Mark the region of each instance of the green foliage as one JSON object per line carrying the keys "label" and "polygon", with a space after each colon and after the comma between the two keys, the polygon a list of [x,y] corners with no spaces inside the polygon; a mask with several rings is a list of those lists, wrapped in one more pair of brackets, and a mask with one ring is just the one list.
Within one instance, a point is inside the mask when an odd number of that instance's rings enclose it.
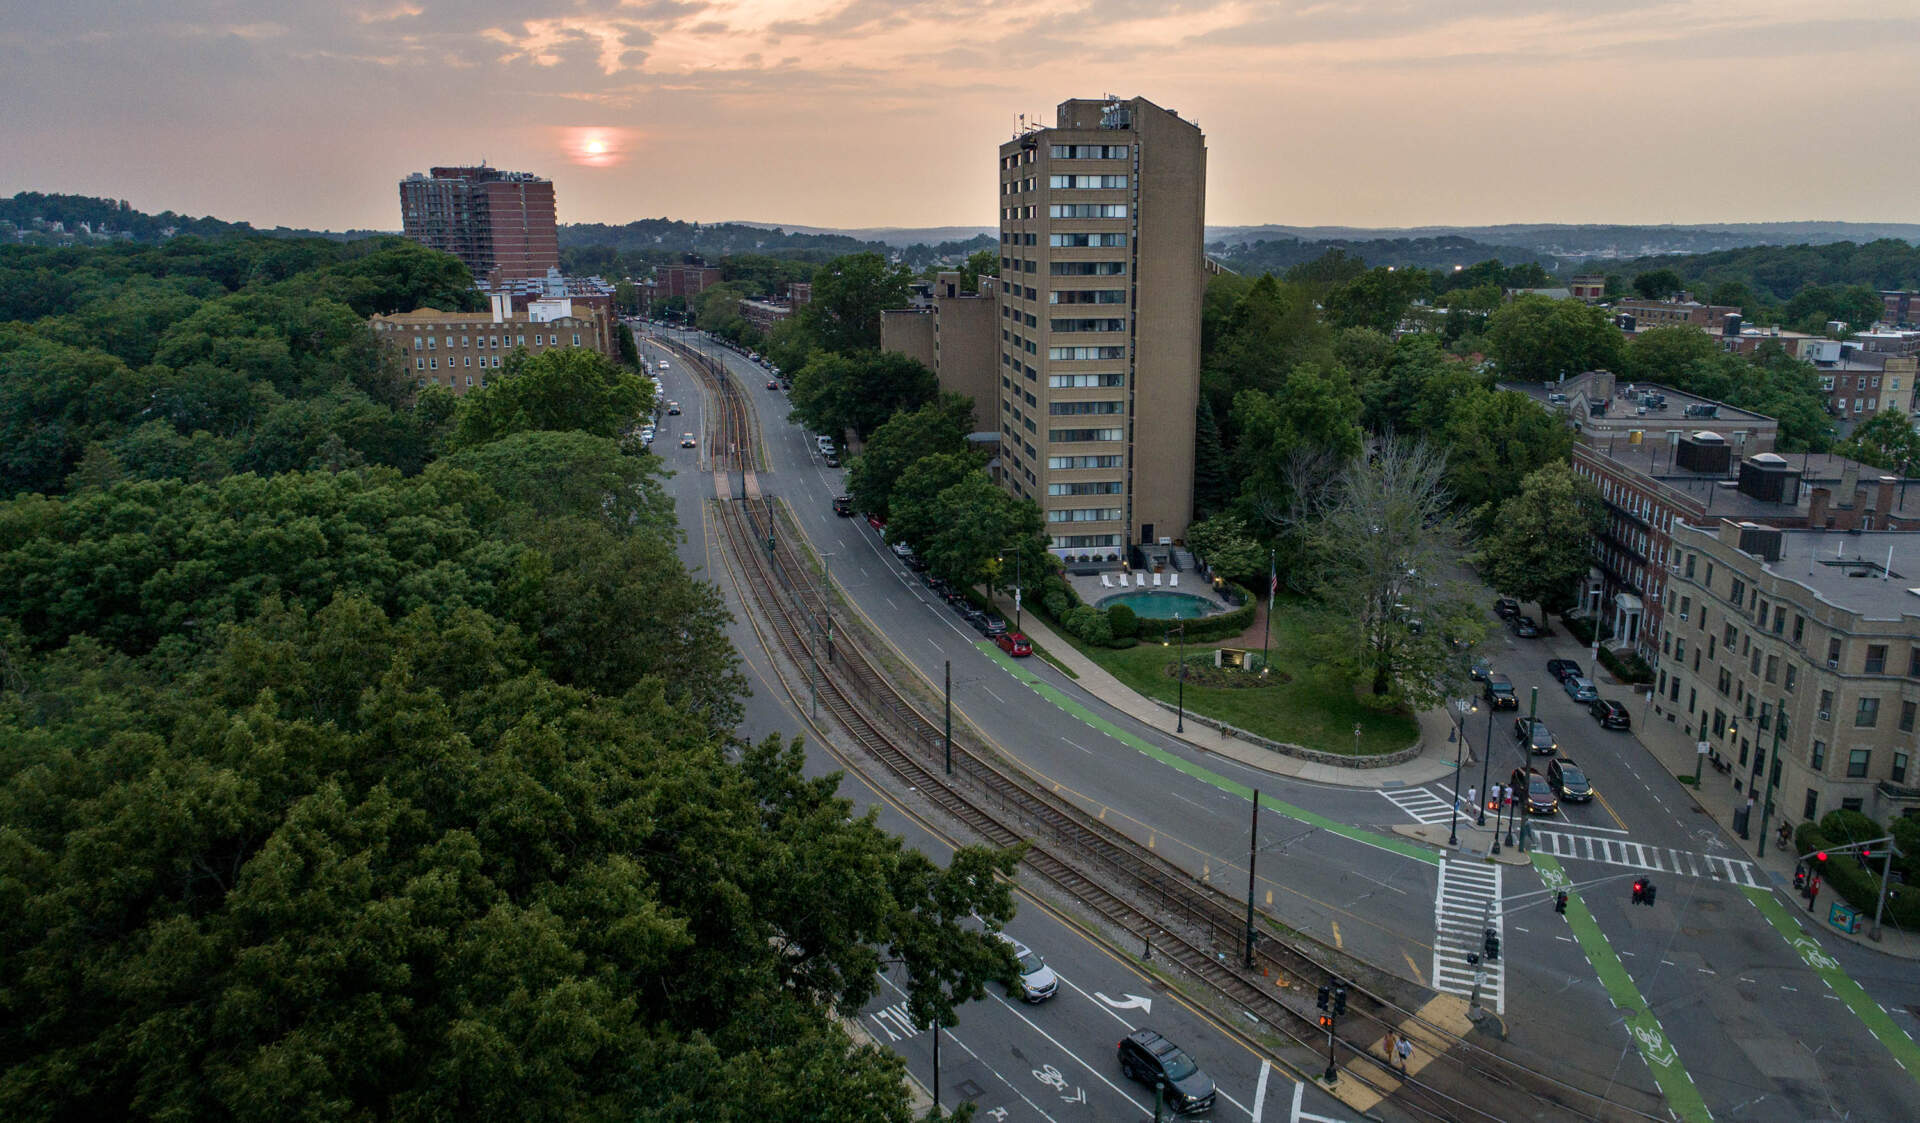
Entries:
{"label": "green foliage", "polygon": [[1521,481],[1543,465],[1565,462],[1570,454],[1574,435],[1564,422],[1527,395],[1475,386],[1429,404],[1442,418],[1434,432],[1447,455],[1446,485],[1459,505],[1474,510],[1503,500],[1517,491]]}
{"label": "green foliage", "polygon": [[1088,605],[1081,605],[1068,611],[1064,624],[1072,634],[1087,643],[1097,646],[1105,646],[1113,643],[1114,635],[1108,613]]}
{"label": "green foliage", "polygon": [[1369,328],[1388,334],[1396,329],[1413,301],[1429,293],[1429,276],[1424,270],[1404,270],[1382,267],[1369,270],[1335,287],[1327,293],[1324,303],[1326,318],[1336,328]]}
{"label": "green foliage", "polygon": [[1621,681],[1631,684],[1652,684],[1655,680],[1654,671],[1646,661],[1633,651],[1617,651],[1603,646],[1599,652],[1599,661]]}
{"label": "green foliage", "polygon": [[1316,314],[1312,295],[1305,286],[1280,283],[1269,274],[1254,282],[1238,299],[1219,330],[1217,344],[1203,355],[1202,387],[1217,413],[1224,413],[1243,390],[1271,392],[1280,388],[1295,366],[1308,359],[1324,357],[1330,348],[1331,332]]}
{"label": "green foliage", "polygon": [[996,277],[999,271],[999,257],[994,248],[982,248],[968,255],[960,268],[960,284],[963,291],[970,293],[978,291],[979,281],[982,277]]}
{"label": "green foliage", "polygon": [[[1877,856],[1869,868],[1863,868],[1851,854],[1833,854],[1822,871],[1823,888],[1836,893],[1870,921],[1879,899],[1881,864]],[[1800,853],[1829,851],[1852,842],[1881,836],[1886,833],[1865,816],[1855,812],[1831,812],[1817,824],[1810,822],[1800,824],[1795,833],[1795,845]],[[1885,907],[1885,922],[1909,930],[1920,925],[1920,888],[1910,884],[1900,884],[1890,888]],[[1895,834],[1899,834],[1905,820],[1895,820]],[[1833,820],[1835,814],[1858,816]],[[1827,829],[1831,819],[1837,830]]]}
{"label": "green foliage", "polygon": [[619,359],[624,366],[637,369],[641,362],[636,342],[630,326],[623,322],[618,325],[616,337]]}
{"label": "green foliage", "polygon": [[1222,437],[1210,399],[1202,395],[1199,401],[1196,417],[1193,499],[1195,517],[1204,519],[1222,510],[1232,498],[1232,484]]}
{"label": "green foliage", "polygon": [[1526,603],[1539,603],[1544,614],[1564,613],[1579,601],[1579,583],[1592,565],[1594,538],[1605,528],[1605,510],[1595,485],[1576,475],[1566,463],[1552,461],[1524,477],[1519,493],[1501,503],[1480,543],[1474,562],[1482,576],[1498,591]]}
{"label": "green foliage", "polygon": [[[1863,243],[1843,241],[1820,245],[1765,245],[1661,259],[1660,266],[1677,272],[1688,288],[1715,293],[1714,303],[1739,303],[1758,314],[1764,309],[1751,307],[1744,301],[1719,300],[1719,284],[1745,285],[1766,310],[1791,299],[1808,286],[1864,286],[1873,290],[1920,289],[1920,247],[1898,238],[1885,238]],[[1854,320],[1855,327],[1863,326],[1868,320]]]}
{"label": "green foliage", "polygon": [[1591,369],[1616,369],[1622,348],[1620,332],[1609,320],[1605,310],[1573,300],[1554,300],[1543,296],[1528,294],[1519,296],[1489,317],[1486,336],[1503,378],[1515,380],[1546,381],[1564,375],[1570,377]]}
{"label": "green foliage", "polygon": [[1296,486],[1289,473],[1297,457],[1319,454],[1341,461],[1359,450],[1363,437],[1357,421],[1362,405],[1346,372],[1309,361],[1296,366],[1273,392],[1244,389],[1234,399],[1230,421],[1237,436],[1232,474],[1241,480],[1241,496],[1263,513],[1284,510],[1295,496]]}
{"label": "green foliage", "polygon": [[585,347],[549,350],[532,358],[519,348],[509,358],[502,374],[471,390],[460,401],[451,442],[455,449],[469,448],[522,431],[575,431],[610,439],[618,436],[652,410],[653,390],[646,381]]}
{"label": "green foliage", "polygon": [[1111,635],[1115,639],[1125,639],[1133,637],[1138,629],[1138,618],[1134,611],[1124,604],[1117,604],[1105,610]]}
{"label": "green foliage", "polygon": [[1682,325],[1665,325],[1642,332],[1624,352],[1622,368],[1629,380],[1661,383],[1692,394],[1772,416],[1780,421],[1779,449],[1783,451],[1824,450],[1831,446],[1833,425],[1825,410],[1826,394],[1821,390],[1818,373],[1809,363],[1790,357],[1776,342],[1764,343],[1751,358],[1721,351],[1710,334]]}
{"label": "green foliage", "polygon": [[1678,274],[1671,269],[1661,268],[1637,274],[1633,279],[1632,286],[1635,293],[1641,298],[1651,300],[1666,300],[1682,289],[1683,283]]}
{"label": "green foliage", "polygon": [[840,437],[850,431],[865,437],[875,432],[898,412],[916,409],[934,399],[938,391],[933,373],[917,360],[899,353],[869,350],[849,353],[816,351],[793,376],[790,396],[793,418],[812,430]]}
{"label": "green foliage", "polygon": [[876,350],[880,343],[880,311],[905,305],[913,273],[908,267],[891,265],[878,253],[860,253],[837,258],[820,267],[813,276],[812,300],[791,317],[811,339],[812,347],[840,354]]}
{"label": "green foliage", "polygon": [[1835,446],[1833,452],[1882,468],[1905,472],[1920,459],[1920,435],[1909,418],[1898,411],[1879,411],[1865,421],[1858,424],[1848,438]]}
{"label": "green foliage", "polygon": [[1248,579],[1267,570],[1269,561],[1268,553],[1253,537],[1244,520],[1235,514],[1227,513],[1190,525],[1187,535],[1187,546],[1206,563],[1212,573],[1229,578]]}
{"label": "green foliage", "polygon": [[967,451],[966,437],[972,429],[973,402],[963,395],[948,392],[917,408],[897,412],[875,429],[860,454],[848,463],[848,490],[859,510],[876,513],[884,520],[890,516],[893,490],[901,474],[919,457],[935,454],[961,455]]}

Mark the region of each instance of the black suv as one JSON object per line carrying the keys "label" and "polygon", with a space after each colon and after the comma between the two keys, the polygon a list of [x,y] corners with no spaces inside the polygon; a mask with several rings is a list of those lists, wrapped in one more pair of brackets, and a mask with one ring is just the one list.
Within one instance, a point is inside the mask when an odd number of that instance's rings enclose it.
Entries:
{"label": "black suv", "polygon": [[844,517],[849,517],[854,513],[851,496],[841,495],[834,498],[832,505],[835,514]]}
{"label": "black suv", "polygon": [[1493,710],[1508,709],[1518,709],[1518,701],[1511,681],[1505,674],[1491,673],[1483,686],[1483,694]]}
{"label": "black suv", "polygon": [[1516,742],[1527,747],[1532,754],[1550,756],[1557,752],[1557,742],[1544,721],[1521,717],[1515,719],[1514,730]]}
{"label": "black suv", "polygon": [[1570,677],[1581,676],[1583,672],[1578,663],[1572,660],[1562,659],[1549,659],[1546,665],[1547,672],[1557,681],[1563,682]]}
{"label": "black suv", "polygon": [[1520,605],[1514,598],[1502,597],[1497,599],[1494,605],[1494,611],[1497,616],[1503,619],[1511,618],[1520,614]]}
{"label": "black suv", "polygon": [[1630,730],[1630,718],[1628,710],[1620,703],[1605,699],[1598,699],[1589,704],[1589,710],[1603,729]]}
{"label": "black suv", "polygon": [[1561,799],[1571,802],[1588,802],[1592,800],[1594,792],[1591,782],[1582,769],[1570,758],[1562,757],[1549,762],[1547,770],[1547,778]]}
{"label": "black suv", "polygon": [[1150,1087],[1164,1084],[1166,1101],[1178,1114],[1202,1113],[1213,1107],[1216,1096],[1215,1084],[1184,1051],[1151,1029],[1139,1029],[1120,1040],[1117,1047],[1120,1066],[1125,1075]]}

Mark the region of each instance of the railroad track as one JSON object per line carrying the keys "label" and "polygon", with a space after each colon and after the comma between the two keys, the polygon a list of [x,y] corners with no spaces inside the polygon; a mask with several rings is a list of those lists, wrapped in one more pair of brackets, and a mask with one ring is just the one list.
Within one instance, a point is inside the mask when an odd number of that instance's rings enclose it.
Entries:
{"label": "railroad track", "polygon": [[[831,606],[814,577],[813,559],[796,551],[791,527],[781,527],[775,502],[754,496],[720,502],[718,524],[745,577],[742,584],[791,669],[868,756],[982,841],[999,847],[1024,846],[1023,869],[1112,928],[1146,942],[1154,958],[1257,1019],[1265,1030],[1292,1044],[1283,1048],[1297,1070],[1320,1069],[1327,1041],[1310,997],[1324,978],[1339,973],[1349,982],[1348,1011],[1336,1026],[1343,1080],[1356,1081],[1409,1118],[1457,1120],[1554,1119],[1666,1119],[1658,1098],[1614,1086],[1611,1100],[1429,1025],[1426,1032],[1453,1044],[1410,1079],[1368,1051],[1392,1029],[1403,1030],[1415,1017],[1379,992],[1399,983],[1383,972],[1359,980],[1352,969],[1335,972],[1314,952],[1269,932],[1257,944],[1253,969],[1242,964],[1246,926],[1242,905],[1192,877],[959,736],[948,745],[943,726],[922,713],[855,644],[827,643]],[[735,380],[701,362],[695,367],[714,379],[722,410],[746,408]],[[735,420],[728,431],[749,431],[747,421]]]}

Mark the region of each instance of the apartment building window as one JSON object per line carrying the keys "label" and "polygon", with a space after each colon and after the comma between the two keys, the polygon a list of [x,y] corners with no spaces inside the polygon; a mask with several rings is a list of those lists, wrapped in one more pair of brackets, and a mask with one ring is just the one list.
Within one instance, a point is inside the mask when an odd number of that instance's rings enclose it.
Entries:
{"label": "apartment building window", "polygon": [[1128,176],[1123,175],[1050,175],[1049,180],[1049,189],[1125,189],[1128,184]]}
{"label": "apartment building window", "polygon": [[1679,615],[1681,620],[1685,621],[1689,618],[1691,611],[1691,600],[1690,596],[1682,596],[1680,599],[1680,610]]}
{"label": "apartment building window", "polygon": [[1864,672],[1870,674],[1877,674],[1884,673],[1888,647],[1884,645],[1868,645],[1866,653]]}
{"label": "apartment building window", "polygon": [[1724,625],[1724,635],[1723,642],[1731,653],[1737,640],[1739,632],[1734,624],[1730,623]]}
{"label": "apartment building window", "polygon": [[1121,318],[1091,318],[1063,319],[1057,318],[1050,320],[1050,330],[1056,332],[1118,332],[1126,330],[1126,321]]}
{"label": "apartment building window", "polygon": [[1765,661],[1764,681],[1770,684],[1776,681],[1779,665],[1778,656],[1768,655]]}
{"label": "apartment building window", "polygon": [[1730,600],[1736,607],[1742,604],[1745,598],[1745,585],[1743,580],[1734,579],[1731,588]]}
{"label": "apartment building window", "polygon": [[1865,778],[1868,774],[1870,765],[1871,749],[1856,749],[1849,752],[1847,770],[1846,774],[1848,778]]}
{"label": "apartment building window", "polygon": [[1803,808],[1803,820],[1812,821],[1816,818],[1818,802],[1818,794],[1815,789],[1807,788]]}
{"label": "apartment building window", "polygon": [[1049,407],[1049,414],[1056,416],[1097,415],[1116,415],[1124,413],[1124,404],[1119,401],[1051,401]]}
{"label": "apartment building window", "polygon": [[1102,495],[1111,494],[1121,494],[1123,485],[1120,481],[1094,481],[1073,483],[1054,483],[1048,485],[1048,494],[1055,496]]}
{"label": "apartment building window", "polygon": [[1049,206],[1049,218],[1126,218],[1128,215],[1127,204],[1108,204],[1074,203],[1072,204],[1053,204]]}
{"label": "apartment building window", "polygon": [[1900,751],[1894,751],[1890,779],[1896,783],[1905,783],[1909,760],[1909,753]]}
{"label": "apartment building window", "polygon": [[1678,661],[1684,661],[1686,648],[1685,647],[1685,638],[1676,636],[1672,638],[1674,643],[1673,652],[1674,658]]}
{"label": "apartment building window", "polygon": [[1125,347],[1117,344],[1112,346],[1074,346],[1050,347],[1048,351],[1048,359],[1058,361],[1080,361],[1113,360],[1125,358]]}
{"label": "apartment building window", "polygon": [[426,360],[423,358],[416,358],[416,370],[423,370],[427,369],[426,364]]}
{"label": "apartment building window", "polygon": [[431,352],[437,349],[437,337],[429,336],[426,340],[426,349]]}
{"label": "apartment building window", "polygon": [[1051,145],[1049,149],[1050,157],[1056,159],[1128,159],[1129,151],[1128,145]]}
{"label": "apartment building window", "polygon": [[1050,375],[1048,381],[1049,387],[1057,389],[1076,388],[1107,388],[1125,386],[1125,374],[1117,373],[1056,375]]}
{"label": "apartment building window", "polygon": [[1810,760],[1810,769],[1817,774],[1823,772],[1825,764],[1827,747],[1825,742],[1817,739],[1812,742]]}
{"label": "apartment building window", "polygon": [[1079,549],[1118,546],[1118,535],[1112,534],[1053,536],[1050,541],[1053,549]]}
{"label": "apartment building window", "polygon": [[1124,439],[1124,430],[1117,428],[1090,429],[1057,429],[1049,431],[1048,440],[1055,443],[1069,443],[1103,441],[1119,441]]}
{"label": "apartment building window", "polygon": [[1794,617],[1794,624],[1792,634],[1792,641],[1796,646],[1801,644],[1803,638],[1805,619],[1797,613]]}
{"label": "apartment building window", "polygon": [[1127,235],[1123,233],[1062,233],[1049,235],[1049,246],[1056,248],[1124,248],[1127,244]]}
{"label": "apartment building window", "polygon": [[1126,289],[1089,289],[1087,290],[1051,290],[1048,295],[1048,304],[1126,304]]}
{"label": "apartment building window", "polygon": [[1773,622],[1771,630],[1773,634],[1778,635],[1782,634],[1784,630],[1785,612],[1784,607],[1775,604],[1774,609]]}
{"label": "apartment building window", "polygon": [[1858,701],[1854,723],[1855,727],[1869,728],[1876,725],[1880,699],[1876,696],[1862,696]]}
{"label": "apartment building window", "polygon": [[1822,690],[1819,697],[1818,716],[1819,720],[1830,720],[1834,701],[1834,693],[1829,690]]}
{"label": "apartment building window", "polygon": [[1790,663],[1784,668],[1783,685],[1785,691],[1790,693],[1795,690],[1797,675],[1797,668]]}
{"label": "apartment building window", "polygon": [[1068,470],[1110,468],[1121,468],[1122,457],[1118,455],[1090,455],[1088,456],[1057,456],[1049,457],[1047,462],[1049,470]]}
{"label": "apartment building window", "polygon": [[1696,555],[1690,552],[1686,556],[1684,564],[1684,576],[1688,579],[1693,579],[1695,572]]}
{"label": "apartment building window", "polygon": [[470,368],[472,363],[472,356],[465,356],[463,359],[463,365]]}
{"label": "apartment building window", "polygon": [[1837,667],[1841,656],[1841,641],[1837,638],[1830,638],[1827,653],[1827,663],[1829,667]]}
{"label": "apartment building window", "polygon": [[1759,674],[1761,666],[1762,653],[1757,649],[1751,651],[1749,662],[1749,674],[1754,675]]}
{"label": "apartment building window", "polygon": [[1125,261],[1051,261],[1049,271],[1052,276],[1108,276],[1121,275],[1126,272]]}
{"label": "apartment building window", "polygon": [[1075,509],[1051,509],[1047,511],[1047,519],[1048,523],[1095,521],[1116,521],[1124,517],[1122,508],[1077,508]]}
{"label": "apartment building window", "polygon": [[1903,732],[1913,732],[1915,728],[1916,710],[1916,703],[1912,701],[1902,701],[1899,722],[1899,729]]}
{"label": "apartment building window", "polygon": [[437,358],[428,359],[429,365],[429,369],[438,371],[438,365]]}
{"label": "apartment building window", "polygon": [[581,346],[581,334],[576,332],[572,334],[572,346]]}
{"label": "apartment building window", "polygon": [[1714,736],[1721,736],[1726,734],[1727,730],[1726,716],[1719,708],[1713,710],[1712,731]]}

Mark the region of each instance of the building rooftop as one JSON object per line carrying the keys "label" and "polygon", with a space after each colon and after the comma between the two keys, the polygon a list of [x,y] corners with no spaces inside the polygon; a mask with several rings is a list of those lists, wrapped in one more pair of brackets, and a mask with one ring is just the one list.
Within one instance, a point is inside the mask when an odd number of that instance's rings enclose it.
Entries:
{"label": "building rooftop", "polygon": [[1920,533],[1893,531],[1850,533],[1808,530],[1788,530],[1781,533],[1781,560],[1764,563],[1764,570],[1809,589],[1823,601],[1866,618],[1884,620],[1920,617]]}
{"label": "building rooftop", "polygon": [[[1832,508],[1852,503],[1858,484],[1876,485],[1887,473],[1882,469],[1830,453],[1757,454],[1746,460],[1777,465],[1798,474],[1800,482],[1796,501],[1792,505],[1751,496],[1737,488],[1742,458],[1733,456],[1727,472],[1699,472],[1675,464],[1677,448],[1666,440],[1650,440],[1635,444],[1618,437],[1587,444],[1592,454],[1659,482],[1664,488],[1689,497],[1713,517],[1776,520],[1808,516],[1813,488],[1828,489]],[[1905,519],[1920,519],[1920,479],[1901,479],[1896,482],[1891,513]]]}
{"label": "building rooftop", "polygon": [[[1553,383],[1525,382],[1500,382],[1498,388],[1526,394],[1550,408],[1566,407],[1578,423],[1589,416],[1623,424],[1641,419],[1657,422],[1715,428],[1714,422],[1741,424],[1773,423],[1773,418],[1659,384],[1625,382],[1606,371],[1590,371]],[[1712,407],[1712,414],[1704,413],[1705,407]]]}

